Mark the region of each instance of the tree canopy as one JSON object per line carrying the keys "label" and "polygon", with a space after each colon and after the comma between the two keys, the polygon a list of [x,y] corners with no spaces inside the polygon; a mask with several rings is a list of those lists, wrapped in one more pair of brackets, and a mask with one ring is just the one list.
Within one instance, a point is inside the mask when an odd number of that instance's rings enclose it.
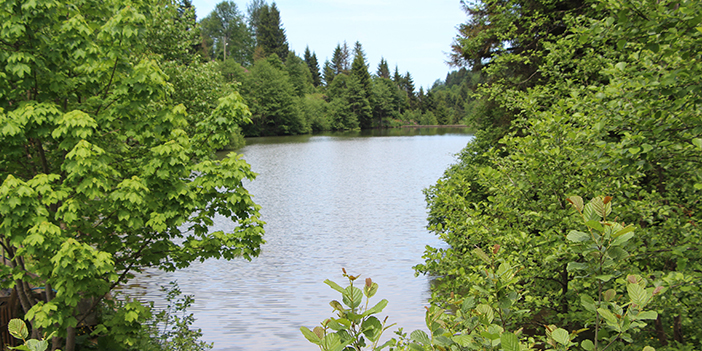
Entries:
{"label": "tree canopy", "polygon": [[[256,176],[236,154],[217,162],[213,152],[226,146],[239,125],[249,121],[250,114],[240,95],[231,89],[213,105],[190,107],[199,118],[190,120],[187,107],[174,101],[173,88],[161,62],[148,45],[158,40],[151,15],[173,4],[150,1],[123,2],[86,0],[68,4],[45,0],[1,3],[0,20],[2,24],[0,62],[4,68],[0,73],[0,180],[0,235],[5,264],[1,266],[3,287],[13,287],[34,330],[59,330],[67,339],[66,349],[72,350],[71,338],[80,319],[76,307],[79,301],[91,298],[102,299],[114,288],[148,266],[171,271],[208,258],[248,258],[258,255],[263,233],[257,206],[241,183]],[[145,316],[133,304],[116,312],[119,316],[101,330],[111,329],[117,333]],[[236,224],[231,232],[209,230],[214,215],[226,217]],[[40,299],[32,291],[33,287],[45,287]],[[129,345],[128,334],[121,340]]]}

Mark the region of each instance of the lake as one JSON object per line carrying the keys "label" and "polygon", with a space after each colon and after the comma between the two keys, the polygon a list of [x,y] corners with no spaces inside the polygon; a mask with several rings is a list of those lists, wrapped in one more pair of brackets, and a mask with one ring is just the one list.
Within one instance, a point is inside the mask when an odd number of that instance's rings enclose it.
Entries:
{"label": "lake", "polygon": [[[261,255],[250,262],[242,259],[230,261],[208,260],[177,272],[151,271],[133,280],[127,289],[132,295],[145,300],[155,300],[157,306],[163,306],[163,297],[158,288],[176,279],[184,293],[195,295],[195,303],[190,310],[197,319],[195,326],[203,330],[205,341],[214,342],[214,350],[316,350],[318,346],[308,343],[298,329],[303,325],[311,328],[332,315],[331,300],[341,296],[322,282],[328,278],[343,286],[347,284],[341,274],[342,266],[351,274],[361,274],[361,280],[370,277],[379,284],[379,290],[371,304],[385,298],[390,302],[379,318],[389,316],[388,323],[398,323],[384,334],[391,337],[398,326],[407,331],[424,328],[424,309],[430,296],[428,276],[415,277],[412,267],[421,262],[425,245],[442,246],[442,242],[425,229],[427,212],[423,190],[436,182],[471,138],[466,129],[433,128],[429,129],[397,129],[373,132],[258,138],[247,139],[247,146],[238,151],[258,174],[257,179],[245,185],[261,208],[262,220],[267,221],[265,240]],[[225,229],[233,223],[216,217],[213,230]]]}

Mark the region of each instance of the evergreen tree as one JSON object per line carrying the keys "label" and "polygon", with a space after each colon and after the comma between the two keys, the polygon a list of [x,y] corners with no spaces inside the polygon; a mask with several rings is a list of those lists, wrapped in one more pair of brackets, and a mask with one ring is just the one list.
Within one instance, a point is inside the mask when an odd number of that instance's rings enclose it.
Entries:
{"label": "evergreen tree", "polygon": [[341,66],[342,72],[349,74],[348,73],[350,69],[350,54],[348,46],[346,41],[344,41],[343,45],[341,48],[341,58],[342,68]]}
{"label": "evergreen tree", "polygon": [[215,9],[206,17],[200,22],[202,34],[209,50],[208,57],[224,60],[231,57],[241,64],[250,64],[253,60],[253,37],[244,22],[244,18],[233,1],[224,1],[216,5]]}
{"label": "evergreen tree", "polygon": [[392,79],[398,87],[402,87],[402,79],[403,77],[399,74],[399,70],[397,65],[396,65],[393,77]]}
{"label": "evergreen tree", "polygon": [[403,89],[407,95],[409,100],[410,108],[412,109],[416,108],[416,101],[415,88],[413,80],[410,73],[406,72],[405,76],[402,79]]}
{"label": "evergreen tree", "polygon": [[321,83],[320,70],[316,55],[315,53],[310,54],[309,47],[306,47],[305,53],[304,55],[304,59],[308,67],[312,77],[313,86],[318,87]]}
{"label": "evergreen tree", "polygon": [[378,77],[390,79],[390,73],[387,62],[384,58],[381,57],[381,60],[378,66],[377,73],[376,73]]}
{"label": "evergreen tree", "polygon": [[[268,7],[268,6],[265,0],[253,0],[247,5],[248,21],[249,27],[252,34],[257,41],[258,35],[258,31],[260,27],[261,23],[261,15],[264,7]],[[258,45],[258,43],[255,44]]]}
{"label": "evergreen tree", "polygon": [[356,75],[351,75],[347,81],[346,101],[349,107],[350,111],[358,122],[358,126],[363,129],[366,129],[372,127],[372,109],[369,101],[368,94],[364,88],[362,83]]}
{"label": "evergreen tree", "polygon": [[290,51],[286,60],[285,64],[287,72],[294,87],[297,96],[302,97],[313,90],[312,76],[305,61],[297,56],[294,51]]}
{"label": "evergreen tree", "polygon": [[260,23],[257,29],[257,38],[256,36],[257,45],[261,47],[267,56],[275,53],[280,58],[287,58],[289,48],[285,32],[280,21],[280,14],[275,3],[270,6],[264,5],[260,11]]}
{"label": "evergreen tree", "polygon": [[388,125],[389,120],[399,117],[399,112],[398,99],[395,98],[398,89],[394,83],[389,78],[375,77],[373,80],[372,89],[373,103],[372,107],[373,111],[373,118],[375,126],[384,126]]}
{"label": "evergreen tree", "polygon": [[335,70],[329,60],[326,60],[324,65],[323,68],[323,76],[325,83],[326,87],[330,87],[335,78],[336,74]]}
{"label": "evergreen tree", "polygon": [[348,50],[344,41],[344,46],[341,46],[341,44],[338,44],[334,51],[331,62],[333,70],[335,75],[341,74],[343,73],[348,74]]}
{"label": "evergreen tree", "polygon": [[[372,97],[372,84],[370,75],[365,60],[365,54],[359,41],[355,43],[354,58],[351,70],[351,76],[355,85],[356,81],[360,86],[360,90],[358,91],[359,97],[357,98],[359,106],[363,105],[364,106],[352,110],[357,113],[357,118],[362,129],[372,128],[372,109],[370,109]],[[369,105],[367,110],[364,105]]]}
{"label": "evergreen tree", "polygon": [[[358,92],[361,86],[356,82],[353,87],[349,87],[353,78],[345,74],[338,74],[334,79],[328,88],[328,94],[330,101],[330,112],[332,120],[332,129],[337,130],[351,130],[360,128],[356,112],[363,109],[363,104],[357,104],[358,93],[352,98],[350,92]],[[353,102],[355,111],[350,107]]]}

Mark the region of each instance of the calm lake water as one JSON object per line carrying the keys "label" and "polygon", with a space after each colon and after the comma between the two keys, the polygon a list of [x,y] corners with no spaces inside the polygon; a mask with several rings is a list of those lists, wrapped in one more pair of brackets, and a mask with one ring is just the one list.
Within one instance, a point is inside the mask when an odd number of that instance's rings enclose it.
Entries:
{"label": "calm lake water", "polygon": [[[328,302],[341,296],[322,282],[328,278],[346,287],[341,272],[342,266],[350,273],[372,278],[381,287],[372,302],[385,298],[390,302],[380,317],[389,316],[389,323],[398,323],[386,335],[402,326],[407,332],[424,327],[424,308],[430,295],[428,277],[415,277],[411,266],[421,263],[425,245],[440,246],[441,242],[425,229],[427,209],[422,190],[434,184],[448,166],[456,161],[455,156],[471,138],[465,129],[410,129],[406,130],[376,131],[370,134],[345,134],[260,138],[249,139],[245,148],[238,150],[259,175],[255,181],[245,185],[261,207],[262,219],[267,222],[264,247],[260,256],[252,261],[240,260],[228,261],[210,260],[173,273],[154,271],[135,279],[128,289],[131,294],[145,300],[155,300],[158,307],[164,304],[158,287],[176,279],[185,294],[194,294],[196,302],[190,310],[197,319],[195,326],[203,330],[205,341],[214,342],[214,350],[317,350],[316,346],[307,342],[299,331],[300,326],[314,327],[333,314]],[[231,223],[220,218],[215,220],[215,230],[226,229]]]}

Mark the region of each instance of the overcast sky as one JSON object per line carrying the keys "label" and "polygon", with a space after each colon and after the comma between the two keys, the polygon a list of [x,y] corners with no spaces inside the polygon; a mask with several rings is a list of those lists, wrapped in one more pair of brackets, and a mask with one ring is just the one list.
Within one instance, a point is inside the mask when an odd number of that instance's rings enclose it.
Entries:
{"label": "overcast sky", "polygon": [[[403,75],[408,70],[413,77],[417,91],[421,85],[426,89],[437,79],[443,80],[452,69],[446,64],[452,41],[456,34],[456,26],[466,20],[466,14],[461,10],[460,0],[277,0],[276,3],[281,13],[281,21],[286,33],[290,48],[302,57],[306,46],[316,53],[321,69],[326,59],[330,59],[337,44],[346,41],[351,49],[357,40],[362,44],[368,60],[370,73],[375,73],[382,55],[387,61],[392,74],[396,64]],[[199,20],[208,15],[221,0],[193,0]],[[234,0],[241,13],[246,14],[246,7],[250,0]]]}

